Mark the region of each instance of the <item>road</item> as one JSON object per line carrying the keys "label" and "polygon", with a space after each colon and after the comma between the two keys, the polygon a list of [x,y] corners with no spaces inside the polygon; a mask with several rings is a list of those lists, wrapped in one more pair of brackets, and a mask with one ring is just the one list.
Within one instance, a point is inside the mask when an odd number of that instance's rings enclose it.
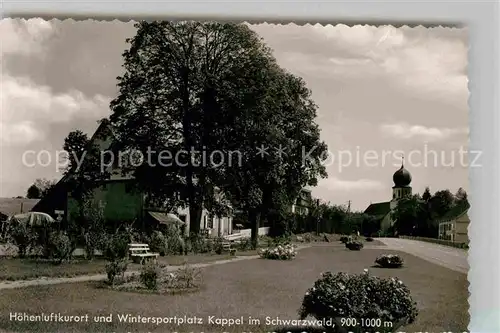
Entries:
{"label": "road", "polygon": [[467,259],[467,251],[455,248],[427,242],[413,240],[394,238],[376,238],[385,244],[386,244],[389,249],[405,252],[416,256],[431,262],[459,272],[467,274],[469,267]]}

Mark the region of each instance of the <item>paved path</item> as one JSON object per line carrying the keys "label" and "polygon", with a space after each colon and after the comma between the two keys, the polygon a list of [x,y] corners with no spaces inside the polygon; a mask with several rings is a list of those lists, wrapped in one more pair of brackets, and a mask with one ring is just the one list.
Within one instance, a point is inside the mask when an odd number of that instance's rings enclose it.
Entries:
{"label": "paved path", "polygon": [[[40,285],[49,285],[65,283],[70,283],[92,281],[99,281],[106,280],[107,278],[106,274],[97,274],[95,275],[86,275],[74,277],[62,277],[58,278],[48,277],[29,280],[4,281],[0,281],[0,289],[10,289],[33,286]],[[216,265],[223,264],[245,260],[258,259],[259,255],[254,255],[250,256],[237,256],[232,259],[221,260],[204,263],[190,264],[191,267],[198,268],[202,268]],[[180,269],[183,266],[166,266],[165,269],[170,272]],[[139,274],[139,271],[129,271],[124,275],[129,276]],[[308,245],[299,245],[297,251],[311,246]]]}
{"label": "paved path", "polygon": [[437,244],[427,242],[396,238],[376,238],[386,244],[389,249],[405,252],[456,271],[467,274],[469,267],[467,259],[467,251],[460,249]]}

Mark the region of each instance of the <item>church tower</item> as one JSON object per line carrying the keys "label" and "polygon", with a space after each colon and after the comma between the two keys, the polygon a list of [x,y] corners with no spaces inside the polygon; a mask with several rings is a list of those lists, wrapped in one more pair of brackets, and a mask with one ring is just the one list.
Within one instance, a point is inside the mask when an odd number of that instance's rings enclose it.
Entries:
{"label": "church tower", "polygon": [[408,196],[412,196],[412,189],[410,185],[412,179],[411,175],[408,170],[404,169],[404,156],[401,167],[401,168],[394,173],[393,178],[394,186],[392,187],[393,191],[392,198],[390,205],[391,210],[395,208],[399,199]]}

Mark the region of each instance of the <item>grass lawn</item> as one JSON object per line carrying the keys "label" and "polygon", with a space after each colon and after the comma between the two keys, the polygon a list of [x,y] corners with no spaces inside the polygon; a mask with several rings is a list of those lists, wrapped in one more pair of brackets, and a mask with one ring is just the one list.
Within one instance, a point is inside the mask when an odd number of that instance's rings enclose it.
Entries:
{"label": "grass lawn", "polygon": [[[91,261],[83,260],[76,260],[58,265],[54,264],[53,262],[33,259],[0,258],[0,282],[3,281],[27,280],[45,277],[71,277],[84,275],[105,274],[105,267],[106,261],[102,259],[96,259]],[[215,261],[235,258],[227,254],[194,254],[192,255],[183,255],[159,257],[159,263],[176,266],[186,263],[192,264],[212,262]],[[247,251],[237,253],[237,255],[255,255],[257,251]],[[140,265],[130,263],[129,270],[140,270]]]}
{"label": "grass lawn", "polygon": [[[31,332],[171,332],[177,331],[190,332],[268,332],[273,327],[265,326],[265,317],[285,319],[296,319],[304,293],[325,270],[361,273],[364,268],[370,268],[371,274],[387,277],[394,276],[403,280],[409,287],[420,311],[417,321],[401,330],[409,332],[424,331],[437,332],[442,331],[465,332],[469,321],[468,306],[468,284],[466,275],[455,272],[404,253],[371,249],[351,251],[338,247],[319,246],[301,250],[294,261],[277,261],[258,259],[241,261],[203,268],[205,289],[193,294],[163,296],[128,293],[96,288],[96,282],[31,287],[1,291],[0,304],[0,330]],[[9,312],[33,314],[54,312],[69,315],[89,315],[89,321],[84,323],[62,323],[18,322],[9,320]],[[179,326],[173,323],[165,324],[119,323],[118,314],[141,315],[151,317],[199,317],[205,323]],[[390,252],[399,254],[404,258],[406,267],[399,269],[371,268],[377,255]],[[223,328],[207,324],[208,316],[228,318],[243,318],[246,323],[249,315],[261,320],[261,325],[241,325]],[[93,316],[107,316],[112,314],[113,323],[93,323]]]}

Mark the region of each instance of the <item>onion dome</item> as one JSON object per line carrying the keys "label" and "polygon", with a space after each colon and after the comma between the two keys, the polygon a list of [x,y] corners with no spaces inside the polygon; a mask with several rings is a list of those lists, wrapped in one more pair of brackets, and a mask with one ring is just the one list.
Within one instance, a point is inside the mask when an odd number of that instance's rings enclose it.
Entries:
{"label": "onion dome", "polygon": [[410,185],[412,179],[411,175],[408,170],[404,169],[404,165],[402,162],[401,168],[394,173],[393,177],[393,181],[395,185],[395,187],[405,187]]}

